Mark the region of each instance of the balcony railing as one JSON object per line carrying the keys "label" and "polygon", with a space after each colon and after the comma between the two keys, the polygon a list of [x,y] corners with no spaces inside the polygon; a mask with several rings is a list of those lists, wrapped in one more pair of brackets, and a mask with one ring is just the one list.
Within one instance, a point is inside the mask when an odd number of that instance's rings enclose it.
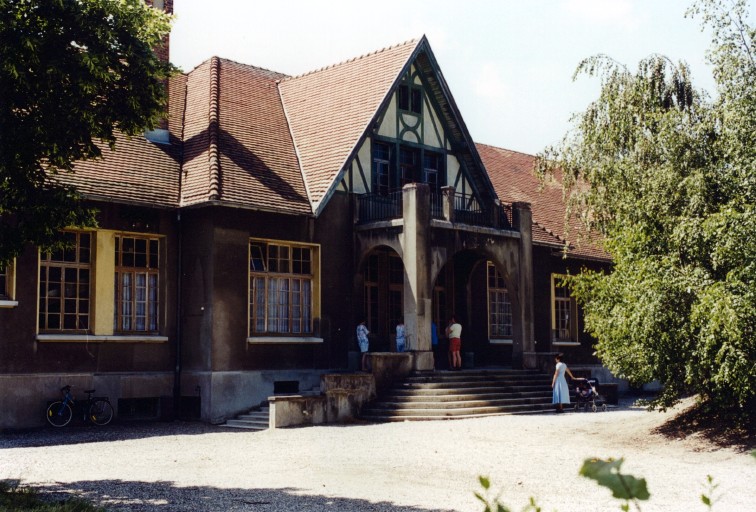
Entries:
{"label": "balcony railing", "polygon": [[383,195],[365,194],[358,197],[358,208],[359,222],[364,223],[401,218],[403,214],[403,205],[402,190]]}
{"label": "balcony railing", "polygon": [[[512,205],[503,205],[493,204],[484,209],[474,196],[467,194],[455,193],[453,198],[454,210],[454,222],[478,226],[495,227],[499,229],[512,229]],[[403,214],[403,200],[402,191],[396,191],[385,195],[365,194],[358,197],[358,223],[366,223],[401,218]],[[430,193],[431,218],[443,220],[445,195],[441,194]]]}

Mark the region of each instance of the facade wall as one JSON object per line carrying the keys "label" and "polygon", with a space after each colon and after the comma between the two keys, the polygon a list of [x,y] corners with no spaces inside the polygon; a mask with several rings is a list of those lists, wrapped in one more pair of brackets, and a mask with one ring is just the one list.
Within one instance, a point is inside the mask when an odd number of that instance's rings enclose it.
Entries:
{"label": "facade wall", "polygon": [[[46,400],[58,399],[60,386],[73,384],[75,394],[82,396],[84,389],[96,388],[99,394],[108,395],[116,407],[119,399],[158,398],[171,394],[175,357],[176,305],[176,278],[169,269],[175,268],[177,254],[174,218],[171,212],[116,205],[97,204],[99,229],[134,235],[146,233],[161,236],[160,248],[164,252],[161,263],[160,286],[161,301],[158,336],[117,336],[106,339],[85,335],[73,335],[62,341],[48,338],[65,332],[47,331],[48,337],[38,335],[39,270],[40,266],[39,251],[29,246],[17,260],[15,270],[17,307],[0,309],[0,376],[4,392],[1,399],[5,413],[0,428],[10,428],[43,424]],[[113,295],[92,297],[91,316],[101,315],[96,324],[109,335],[113,334]],[[112,290],[113,275],[98,275],[93,267],[90,279],[106,280],[104,288]],[[112,268],[111,262],[103,261],[104,268]],[[99,283],[91,282],[93,294]],[[96,254],[93,265],[97,267]]]}
{"label": "facade wall", "polygon": [[535,330],[536,350],[540,352],[564,352],[568,363],[598,364],[598,360],[593,354],[593,345],[595,341],[585,332],[582,312],[582,308],[577,308],[578,315],[577,336],[579,345],[561,345],[553,342],[552,337],[552,274],[577,274],[584,268],[591,270],[610,269],[609,264],[588,260],[578,260],[573,258],[563,259],[561,251],[536,245],[533,252],[534,267],[535,311]]}

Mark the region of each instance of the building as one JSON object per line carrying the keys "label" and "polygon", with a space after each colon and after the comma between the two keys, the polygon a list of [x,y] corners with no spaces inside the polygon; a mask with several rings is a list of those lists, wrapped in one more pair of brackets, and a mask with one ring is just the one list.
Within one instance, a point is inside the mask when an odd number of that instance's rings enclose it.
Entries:
{"label": "building", "polygon": [[532,171],[533,157],[473,142],[425,36],[296,77],[214,57],[170,81],[167,127],[140,138],[124,139],[100,161],[79,163],[75,174],[63,177],[99,209],[99,229],[67,231],[73,249],[47,255],[30,246],[0,277],[0,381],[3,387],[4,428],[40,425],[45,405],[65,383],[109,395],[121,417],[158,416],[179,404],[182,414],[215,422],[256,405],[274,393],[316,388],[323,372],[356,366],[355,325],[364,318],[372,334],[371,351],[395,351],[394,325],[403,317],[415,370],[432,370],[431,322],[442,330],[452,313],[462,322],[466,365],[536,367],[555,350],[567,352],[571,361],[593,362],[591,340],[582,332],[579,311],[558,276],[584,268],[608,268],[608,256],[593,247],[568,245],[563,237],[561,189],[552,184],[541,191]]}

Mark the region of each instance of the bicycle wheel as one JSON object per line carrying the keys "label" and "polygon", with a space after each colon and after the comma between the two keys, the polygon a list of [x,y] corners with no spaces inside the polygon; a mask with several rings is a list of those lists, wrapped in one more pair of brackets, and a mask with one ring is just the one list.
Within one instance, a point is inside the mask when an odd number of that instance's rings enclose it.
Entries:
{"label": "bicycle wheel", "polygon": [[113,408],[109,401],[102,399],[95,399],[89,409],[89,419],[95,424],[101,426],[107,425],[113,419]]}
{"label": "bicycle wheel", "polygon": [[72,409],[68,404],[60,401],[55,401],[47,409],[46,414],[46,418],[51,425],[57,427],[64,427],[69,423],[72,417]]}

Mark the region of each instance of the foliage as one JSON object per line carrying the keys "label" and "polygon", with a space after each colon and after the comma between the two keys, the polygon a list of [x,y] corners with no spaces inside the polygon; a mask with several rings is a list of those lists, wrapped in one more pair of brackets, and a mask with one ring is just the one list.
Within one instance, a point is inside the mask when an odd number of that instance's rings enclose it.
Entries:
{"label": "foliage", "polygon": [[[624,459],[609,459],[605,460],[593,458],[585,460],[578,474],[596,481],[598,485],[605,487],[612,491],[612,497],[625,501],[620,507],[622,511],[629,512],[631,502],[638,512],[642,511],[639,502],[649,500],[651,495],[648,491],[646,480],[622,473],[620,469]],[[479,475],[479,482],[484,492],[475,492],[475,497],[485,505],[484,512],[513,512],[501,502],[501,491],[494,497],[490,499],[491,487],[489,478]],[[714,496],[716,490],[719,486],[711,475],[708,475],[706,485],[706,492],[700,495],[701,501],[710,511],[717,500]],[[530,497],[527,505],[523,508],[521,512],[541,512],[541,508],[537,504],[534,498]],[[756,450],[751,453],[756,459]]]}
{"label": "foliage", "polygon": [[686,393],[698,393],[713,407],[746,413],[756,406],[756,132],[756,65],[753,54],[756,32],[746,24],[745,0],[721,3],[714,0],[701,0],[689,11],[713,30],[713,45],[709,56],[719,92],[715,100],[693,86],[688,66],[655,54],[641,61],[635,73],[603,55],[583,60],[575,74],[599,77],[602,86],[599,98],[575,118],[574,130],[558,145],[540,154],[537,172],[543,177],[559,171],[568,205],[566,218],[579,218],[615,262],[611,273],[584,272],[570,279],[573,292],[585,309],[585,327],[597,340],[596,353],[614,373],[637,384],[659,379],[665,387],[655,404],[667,407]]}
{"label": "foliage", "polygon": [[612,496],[625,501],[621,510],[629,510],[629,502],[634,503],[637,509],[641,510],[637,500],[648,500],[650,496],[647,487],[645,479],[641,478],[636,478],[631,475],[624,475],[620,472],[620,468],[625,459],[616,459],[603,460],[599,459],[586,459],[578,474],[594,480],[600,485],[606,487],[612,491]]}
{"label": "foliage", "polygon": [[[501,492],[493,498],[489,498],[490,492],[490,481],[487,477],[479,476],[479,482],[484,491],[484,493],[475,492],[475,497],[485,505],[485,508],[483,512],[511,512],[511,510],[500,502]],[[522,512],[541,512],[542,510],[537,504],[534,498],[530,497],[528,505],[522,509]]]}
{"label": "foliage", "polygon": [[54,179],[59,172],[71,172],[75,161],[100,157],[103,145],[114,146],[118,133],[134,135],[154,126],[164,112],[165,99],[164,82],[173,70],[171,65],[160,60],[152,50],[160,45],[170,29],[170,16],[147,6],[143,0],[0,0],[0,265],[17,255],[26,242],[48,247],[59,241],[59,229],[70,225],[91,226],[95,223],[93,211],[83,206],[75,190]]}
{"label": "foliage", "polygon": [[82,500],[74,498],[59,502],[51,503],[40,499],[39,494],[32,489],[24,487],[20,487],[18,481],[0,481],[0,510],[12,510],[32,512],[95,512],[105,510],[101,508],[93,506]]}

